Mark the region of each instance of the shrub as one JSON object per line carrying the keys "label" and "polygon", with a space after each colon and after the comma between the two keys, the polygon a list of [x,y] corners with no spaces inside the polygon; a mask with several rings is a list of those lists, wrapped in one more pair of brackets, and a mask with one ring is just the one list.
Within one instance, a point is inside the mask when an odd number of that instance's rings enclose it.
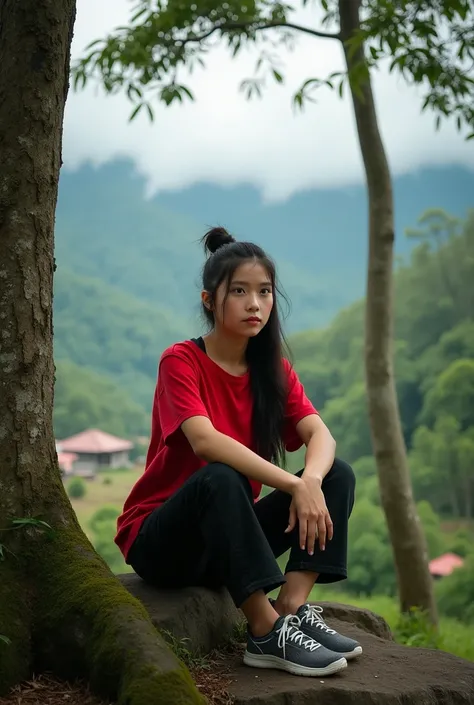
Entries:
{"label": "shrub", "polygon": [[394,637],[396,641],[407,646],[437,649],[441,648],[441,639],[438,631],[431,623],[426,614],[422,611],[416,608],[412,608],[409,614],[402,614],[394,631]]}
{"label": "shrub", "polygon": [[86,495],[87,489],[85,481],[81,477],[77,477],[72,479],[68,486],[67,492],[70,498],[77,499],[81,499]]}

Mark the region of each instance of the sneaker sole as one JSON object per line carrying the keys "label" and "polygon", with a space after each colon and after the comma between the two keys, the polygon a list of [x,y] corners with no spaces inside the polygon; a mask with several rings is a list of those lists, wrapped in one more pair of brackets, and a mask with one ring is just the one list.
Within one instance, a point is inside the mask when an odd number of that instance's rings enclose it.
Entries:
{"label": "sneaker sole", "polygon": [[246,651],[243,658],[244,664],[251,667],[283,670],[295,675],[312,677],[332,675],[346,668],[348,664],[344,656],[325,667],[319,668],[313,668],[294,663],[283,659],[277,656],[267,655],[253,654]]}
{"label": "sneaker sole", "polygon": [[341,655],[348,660],[351,660],[355,658],[363,653],[363,650],[361,646],[357,646],[353,651],[345,653]]}

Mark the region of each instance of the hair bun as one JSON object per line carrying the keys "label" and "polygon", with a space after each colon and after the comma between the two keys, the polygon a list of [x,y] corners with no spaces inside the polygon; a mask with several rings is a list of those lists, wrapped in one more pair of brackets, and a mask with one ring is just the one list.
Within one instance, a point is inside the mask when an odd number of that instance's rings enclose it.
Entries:
{"label": "hair bun", "polygon": [[202,239],[205,250],[212,254],[217,251],[220,247],[237,241],[222,227],[215,227],[207,232]]}

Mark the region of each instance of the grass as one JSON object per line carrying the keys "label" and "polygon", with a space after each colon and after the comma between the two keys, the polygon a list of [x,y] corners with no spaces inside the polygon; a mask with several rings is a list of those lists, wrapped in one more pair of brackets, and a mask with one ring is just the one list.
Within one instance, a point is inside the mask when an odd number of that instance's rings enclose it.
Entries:
{"label": "grass", "polygon": [[[106,470],[102,471],[92,480],[85,480],[87,489],[86,495],[80,499],[71,499],[71,504],[84,531],[89,535],[89,530],[88,526],[91,518],[96,511],[105,505],[115,505],[120,512],[124,502],[130,490],[143,471],[141,467],[138,470]],[[66,481],[65,486],[67,491],[69,481]],[[103,481],[107,479],[111,482],[107,484]]]}

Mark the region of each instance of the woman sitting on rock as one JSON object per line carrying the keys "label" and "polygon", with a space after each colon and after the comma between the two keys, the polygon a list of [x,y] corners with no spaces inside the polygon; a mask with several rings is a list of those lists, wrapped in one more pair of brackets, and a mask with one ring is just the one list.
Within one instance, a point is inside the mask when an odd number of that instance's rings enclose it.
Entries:
{"label": "woman sitting on rock", "polygon": [[[257,244],[236,241],[223,228],[215,228],[203,238],[209,255],[203,270],[202,307],[211,329],[204,337],[173,344],[161,357],[153,407],[151,439],[144,472],[131,491],[118,522],[116,541],[128,562],[143,580],[158,587],[225,586],[248,620],[248,640],[243,662],[252,667],[282,669],[297,675],[326,676],[347,667],[347,660],[363,652],[359,644],[329,628],[321,617],[322,610],[306,602],[315,583],[330,583],[346,579],[347,525],[354,501],[355,478],[351,467],[335,457],[335,441],[306,395],[296,373],[282,353],[282,336],[276,301],[275,264]],[[294,475],[278,467],[286,452],[295,450],[306,445],[305,469]],[[289,550],[290,554],[283,576],[276,559]],[[259,500],[262,484],[276,489]],[[282,586],[275,602],[266,594]]]}

